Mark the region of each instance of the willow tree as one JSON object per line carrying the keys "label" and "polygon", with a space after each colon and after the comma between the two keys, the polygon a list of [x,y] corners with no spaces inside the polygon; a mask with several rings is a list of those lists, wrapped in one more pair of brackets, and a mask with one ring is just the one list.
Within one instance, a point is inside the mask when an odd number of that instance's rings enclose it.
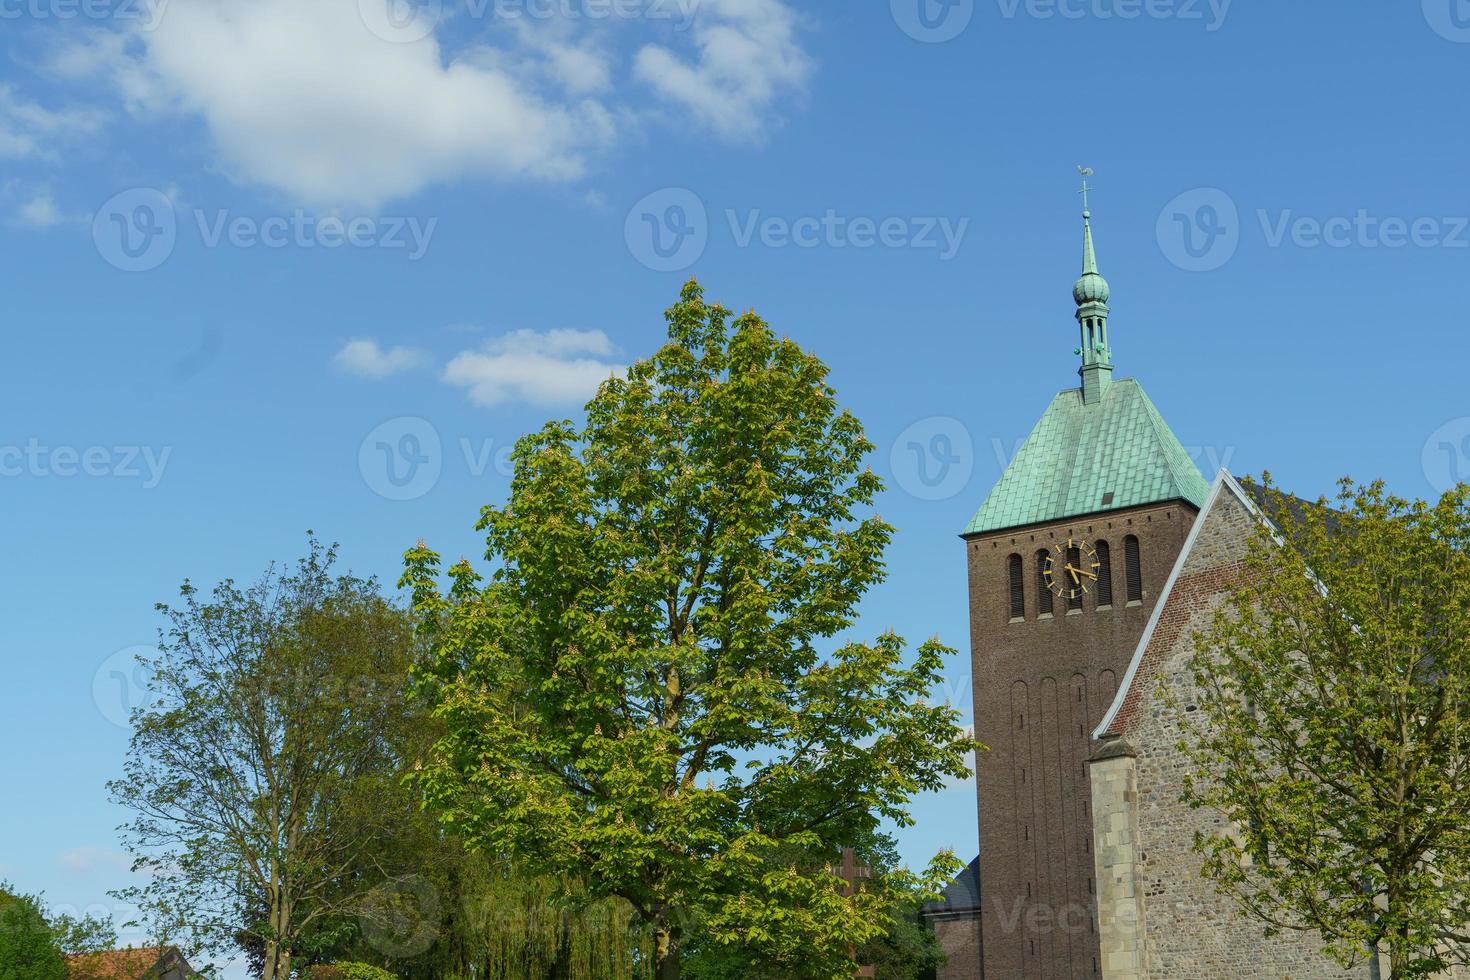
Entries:
{"label": "willow tree", "polygon": [[652,937],[658,977],[677,976],[681,931],[691,921],[716,942],[738,945],[775,969],[801,976],[851,976],[850,948],[885,933],[893,903],[884,878],[847,897],[830,869],[842,844],[868,838],[884,819],[907,825],[911,796],[967,775],[968,740],[950,707],[925,703],[949,650],[932,640],[912,652],[891,632],[867,642],[833,640],[853,626],[858,601],[882,580],[891,527],[869,511],[881,482],[864,464],[872,447],[856,418],[840,408],[821,362],[750,313],[734,320],[691,282],[668,313],[669,343],[598,390],[582,427],[556,421],[516,443],[510,499],[481,513],[493,572],[486,581],[465,561],[450,567],[448,594],[439,591],[440,558],[423,544],[408,553],[405,576],[430,644],[437,712],[446,732],[420,782],[456,832],[486,852],[509,855],[540,873],[579,876],[591,895],[621,898]]}
{"label": "willow tree", "polygon": [[1262,527],[1241,570],[1238,589],[1198,641],[1193,664],[1202,717],[1180,744],[1197,766],[1186,799],[1230,817],[1235,832],[1197,838],[1207,876],[1272,933],[1286,929],[1318,932],[1328,953],[1345,966],[1387,951],[1393,978],[1425,977],[1470,960],[1470,570],[1470,488],[1460,486],[1433,503],[1395,498],[1379,483],[1356,487],[1345,480],[1334,504],[1305,505],[1268,487],[1273,525]]}

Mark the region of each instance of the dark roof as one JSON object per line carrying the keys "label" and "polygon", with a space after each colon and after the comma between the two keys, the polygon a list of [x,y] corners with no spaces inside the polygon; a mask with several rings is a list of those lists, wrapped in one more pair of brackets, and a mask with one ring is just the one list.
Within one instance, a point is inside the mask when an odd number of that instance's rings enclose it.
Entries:
{"label": "dark roof", "polygon": [[955,879],[944,889],[942,901],[926,903],[923,910],[925,914],[929,914],[979,909],[981,893],[980,883],[979,856],[977,855]]}
{"label": "dark roof", "polygon": [[1256,506],[1273,522],[1279,523],[1278,516],[1283,509],[1287,510],[1293,519],[1300,522],[1309,511],[1322,510],[1326,512],[1329,531],[1336,531],[1339,525],[1340,512],[1318,501],[1312,501],[1278,490],[1274,494],[1259,483],[1247,478],[1238,481],[1241,488]]}

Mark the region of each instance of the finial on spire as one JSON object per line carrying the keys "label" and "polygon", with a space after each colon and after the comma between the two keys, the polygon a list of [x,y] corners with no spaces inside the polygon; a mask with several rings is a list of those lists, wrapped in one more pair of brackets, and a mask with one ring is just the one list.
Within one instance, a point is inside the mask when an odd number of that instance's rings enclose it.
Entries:
{"label": "finial on spire", "polygon": [[1074,284],[1073,295],[1078,308],[1077,313],[1082,343],[1076,352],[1082,356],[1083,399],[1085,403],[1091,404],[1100,400],[1108,388],[1113,368],[1107,330],[1108,304],[1111,289],[1098,270],[1090,221],[1089,192],[1091,188],[1087,180],[1095,174],[1090,167],[1078,166],[1083,201],[1084,247],[1082,276]]}
{"label": "finial on spire", "polygon": [[1098,271],[1090,224],[1090,211],[1088,199],[1090,188],[1087,179],[1095,174],[1091,167],[1077,166],[1082,179],[1081,193],[1083,201],[1084,239],[1083,275],[1096,275]]}

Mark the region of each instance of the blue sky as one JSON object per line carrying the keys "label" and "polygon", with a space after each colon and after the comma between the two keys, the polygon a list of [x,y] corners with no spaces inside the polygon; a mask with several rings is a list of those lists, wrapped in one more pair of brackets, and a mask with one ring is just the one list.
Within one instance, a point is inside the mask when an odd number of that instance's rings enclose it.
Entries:
{"label": "blue sky", "polygon": [[[1055,391],[1076,382],[1071,287],[1081,262],[1076,164],[1094,167],[1097,252],[1113,290],[1111,333],[1119,376],[1137,376],[1204,470],[1273,471],[1288,488],[1315,495],[1347,472],[1425,496],[1470,473],[1470,412],[1463,377],[1470,187],[1463,94],[1470,65],[1470,5],[1460,0],[1392,4],[1161,0],[912,0],[802,4],[780,0],[456,0],[387,9],[382,0],[0,0],[0,313],[8,371],[0,396],[0,595],[4,595],[0,875],[65,907],[111,906],[105,892],[128,880],[102,783],[119,772],[127,732],[114,722],[131,649],[154,641],[155,612],[183,578],[247,577],[302,550],[306,529],[341,543],[345,563],[395,581],[401,553],[421,536],[444,553],[479,555],[475,513],[505,494],[504,450],[547,417],[574,415],[596,380],[661,343],[663,311],[691,272],[726,306],[757,311],[826,360],[842,398],[867,424],[888,489],[881,511],[899,530],[887,585],[866,602],[861,629],[968,644],[960,530]],[[918,801],[918,826],[899,835],[910,861],[950,844],[968,858],[977,846],[971,786]],[[967,658],[956,658],[947,687],[960,705],[969,701]]]}

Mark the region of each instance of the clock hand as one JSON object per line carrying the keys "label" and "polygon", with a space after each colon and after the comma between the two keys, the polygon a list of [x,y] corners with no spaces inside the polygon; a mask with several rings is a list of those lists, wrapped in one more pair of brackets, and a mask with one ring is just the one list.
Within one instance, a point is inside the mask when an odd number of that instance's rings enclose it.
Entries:
{"label": "clock hand", "polygon": [[1079,574],[1084,575],[1095,580],[1097,579],[1097,575],[1082,569],[1075,568],[1069,563],[1064,567],[1071,572],[1075,580]]}

